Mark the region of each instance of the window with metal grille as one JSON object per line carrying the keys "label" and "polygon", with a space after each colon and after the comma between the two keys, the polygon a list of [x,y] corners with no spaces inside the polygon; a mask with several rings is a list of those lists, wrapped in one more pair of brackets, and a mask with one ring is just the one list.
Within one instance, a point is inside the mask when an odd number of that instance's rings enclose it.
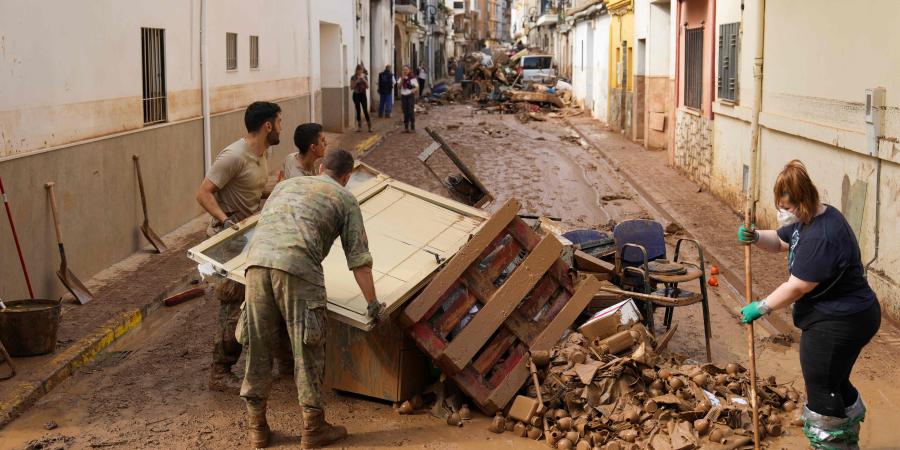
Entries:
{"label": "window with metal grille", "polygon": [[259,68],[259,49],[258,45],[259,41],[259,36],[250,36],[249,43],[249,58],[250,68]]}
{"label": "window with metal grille", "polygon": [[142,62],[142,86],[143,119],[145,125],[163,122],[167,121],[167,100],[166,93],[164,29],[141,28]]}
{"label": "window with metal grille", "polygon": [[717,92],[718,98],[733,101],[737,101],[738,65],[739,37],[740,21],[735,23],[723,24],[719,26],[718,47],[718,61]]}
{"label": "window with metal grille", "polygon": [[693,108],[700,109],[702,100],[703,52],[703,27],[687,29],[685,33],[685,61],[684,105]]}
{"label": "window with metal grille", "polygon": [[226,70],[237,70],[237,33],[226,33]]}

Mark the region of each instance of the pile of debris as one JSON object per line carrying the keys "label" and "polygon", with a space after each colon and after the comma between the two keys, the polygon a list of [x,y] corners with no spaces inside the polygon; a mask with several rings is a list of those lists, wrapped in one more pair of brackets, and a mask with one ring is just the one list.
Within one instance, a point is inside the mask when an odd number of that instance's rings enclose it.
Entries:
{"label": "pile of debris", "polygon": [[[642,324],[635,324],[605,339],[589,339],[574,331],[548,354],[533,353],[534,383],[512,403],[505,417],[499,412],[491,425],[491,432],[511,431],[519,436],[545,441],[551,446],[562,450],[617,449],[684,450],[698,448],[741,448],[752,443],[753,431],[749,376],[741,365],[732,363],[723,368],[712,364],[682,364],[675,358],[663,359],[660,355],[671,333],[655,341]],[[769,378],[757,386],[761,437],[780,435],[785,424],[800,425],[799,394],[792,386],[776,384],[775,376]]]}
{"label": "pile of debris", "polygon": [[[552,79],[544,83],[523,81],[516,66],[518,58],[528,53],[524,51],[512,58],[501,52],[492,57],[482,52],[473,52],[460,61],[464,68],[464,82],[448,85],[439,82],[431,91],[430,102],[439,104],[458,102],[473,99],[487,110],[505,113],[534,113],[542,108],[548,111],[564,108],[570,104],[572,85],[563,80]],[[538,109],[533,108],[538,104]]]}

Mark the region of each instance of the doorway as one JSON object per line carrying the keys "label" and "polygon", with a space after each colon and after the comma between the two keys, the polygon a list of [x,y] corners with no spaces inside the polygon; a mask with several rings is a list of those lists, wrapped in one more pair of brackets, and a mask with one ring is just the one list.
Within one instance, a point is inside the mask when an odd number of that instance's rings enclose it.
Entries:
{"label": "doorway", "polygon": [[341,69],[344,65],[341,38],[340,25],[320,22],[319,28],[320,44],[320,71],[322,106],[322,124],[325,130],[332,132],[342,132],[346,105],[344,101],[344,73]]}

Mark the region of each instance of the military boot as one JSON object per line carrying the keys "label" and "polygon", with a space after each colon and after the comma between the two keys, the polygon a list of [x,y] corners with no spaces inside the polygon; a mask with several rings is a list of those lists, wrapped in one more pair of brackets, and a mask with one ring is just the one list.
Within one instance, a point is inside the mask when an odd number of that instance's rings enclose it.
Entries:
{"label": "military boot", "polygon": [[302,412],[304,423],[301,438],[301,448],[306,449],[318,448],[328,445],[344,438],[348,435],[345,427],[341,426],[333,426],[325,421],[324,411],[320,409],[310,408],[304,407]]}
{"label": "military boot", "polygon": [[209,383],[209,390],[230,393],[239,394],[241,387],[241,380],[226,368],[214,364],[211,369]]}
{"label": "military boot", "polygon": [[252,399],[247,399],[248,424],[250,444],[254,448],[264,448],[269,445],[270,437],[270,429],[267,423],[266,416],[266,410],[267,404],[266,400]]}

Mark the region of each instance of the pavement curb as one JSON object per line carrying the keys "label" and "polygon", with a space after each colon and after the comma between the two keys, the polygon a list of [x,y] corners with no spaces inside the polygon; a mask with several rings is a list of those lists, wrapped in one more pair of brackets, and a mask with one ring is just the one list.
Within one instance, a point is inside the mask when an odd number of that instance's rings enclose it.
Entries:
{"label": "pavement curb", "polygon": [[375,133],[370,137],[357,144],[354,149],[357,157],[361,156],[368,151],[372,149],[378,145],[384,140],[385,136],[383,133],[377,132],[379,133]]}
{"label": "pavement curb", "polygon": [[90,363],[102,351],[130,331],[136,328],[149,316],[161,307],[163,299],[180,290],[194,278],[193,272],[189,272],[165,288],[152,299],[137,309],[121,313],[71,345],[55,356],[44,367],[38,381],[20,383],[9,398],[0,400],[0,429],[17,418],[41,398],[73,374],[77,369]]}

